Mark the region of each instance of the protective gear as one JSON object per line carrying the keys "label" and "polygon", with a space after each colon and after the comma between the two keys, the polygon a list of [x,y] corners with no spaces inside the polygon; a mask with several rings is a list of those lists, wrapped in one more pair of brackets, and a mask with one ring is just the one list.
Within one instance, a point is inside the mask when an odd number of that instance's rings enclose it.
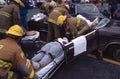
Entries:
{"label": "protective gear", "polygon": [[57,20],[57,22],[59,25],[63,25],[64,21],[66,20],[66,16],[60,15]]}
{"label": "protective gear", "polygon": [[1,17],[0,22],[0,28],[3,29],[8,30],[11,25],[18,24],[20,23],[20,19],[19,8],[14,1],[14,3],[10,2],[12,3],[9,3],[9,5],[7,5],[0,9],[0,19]]}
{"label": "protective gear", "polygon": [[21,26],[17,25],[12,25],[14,26],[11,26],[7,32],[7,34],[9,34],[17,36],[24,36],[25,34],[25,32]]}
{"label": "protective gear", "polygon": [[21,6],[21,7],[25,7],[25,6],[21,0],[13,0]]}
{"label": "protective gear", "polygon": [[[89,30],[89,27],[86,21],[87,20],[85,20],[81,18],[74,17],[70,17],[70,19],[68,16],[66,23],[66,28],[65,26],[66,33],[66,37],[70,40],[79,36],[85,33]],[[71,39],[71,37],[72,37],[72,38]]]}
{"label": "protective gear", "polygon": [[53,7],[50,3],[51,2],[46,2],[41,5],[42,13],[43,13],[48,16],[51,11],[52,11]]}
{"label": "protective gear", "polygon": [[49,15],[48,20],[49,24],[48,25],[48,33],[47,42],[53,41],[58,38],[63,36],[65,35],[61,34],[65,32],[60,31],[64,29],[63,28],[58,26],[60,25],[57,23],[57,21],[59,16],[62,15],[69,15],[68,10],[64,7],[66,6],[61,5],[61,6],[56,7],[53,9]]}
{"label": "protective gear", "polygon": [[[33,78],[35,73],[34,72],[33,68],[32,67],[27,60],[27,59],[24,54],[24,53],[19,45],[15,40],[15,39],[8,37],[6,39],[0,40],[0,59],[3,61],[0,61],[1,66],[3,63],[3,66],[6,66],[4,67],[0,67],[0,72],[0,79],[4,79],[5,78],[1,78],[2,77],[7,77],[7,79],[9,78],[13,77],[12,78],[13,79],[17,79],[19,78],[13,78],[16,77],[18,76],[16,75],[21,75],[18,77],[22,77],[20,79],[23,79],[23,77],[26,77],[30,79],[35,79]],[[10,70],[11,71],[13,70],[14,73],[13,76],[12,75],[12,74],[11,72],[10,74],[10,75],[8,75]],[[16,71],[20,72],[19,73],[14,72],[14,71]],[[9,64],[11,63],[12,65]],[[10,67],[7,67],[8,66]]]}

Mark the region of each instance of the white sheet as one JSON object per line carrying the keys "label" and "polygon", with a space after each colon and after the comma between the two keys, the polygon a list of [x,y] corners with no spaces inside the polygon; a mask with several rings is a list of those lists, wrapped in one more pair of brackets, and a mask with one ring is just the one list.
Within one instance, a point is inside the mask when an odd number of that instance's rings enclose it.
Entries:
{"label": "white sheet", "polygon": [[86,51],[87,49],[87,44],[86,37],[84,36],[80,36],[76,38],[72,40],[72,41],[74,45],[74,56],[76,56]]}

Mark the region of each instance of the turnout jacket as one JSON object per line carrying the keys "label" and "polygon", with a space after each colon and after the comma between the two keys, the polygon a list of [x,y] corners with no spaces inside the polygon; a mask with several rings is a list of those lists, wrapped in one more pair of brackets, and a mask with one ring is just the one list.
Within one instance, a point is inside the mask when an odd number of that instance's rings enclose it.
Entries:
{"label": "turnout jacket", "polygon": [[67,34],[69,36],[71,33],[72,37],[72,38],[76,38],[76,37],[81,35],[89,29],[89,27],[86,21],[82,19],[75,17],[68,17],[66,20],[65,28],[66,32],[66,36]]}
{"label": "turnout jacket", "polygon": [[42,13],[46,14],[48,16],[51,11],[52,11],[53,7],[53,6],[50,5],[50,2],[45,2],[41,5],[42,11]]}
{"label": "turnout jacket", "polygon": [[50,13],[48,17],[48,23],[49,21],[48,29],[48,33],[47,42],[49,42],[53,41],[58,38],[61,37],[62,37],[62,32],[61,34],[62,27],[60,27],[57,21],[59,16],[62,15],[69,15],[68,11],[65,6],[66,5],[60,5],[56,7],[50,12]]}
{"label": "turnout jacket", "polygon": [[61,15],[69,15],[68,11],[65,7],[64,5],[60,5],[56,7],[51,11],[50,15],[49,13],[48,21],[57,25],[58,25],[57,22],[58,17]]}
{"label": "turnout jacket", "polygon": [[23,75],[25,77],[32,79],[34,76],[34,71],[31,65],[30,64],[29,62],[28,64],[26,57],[25,57],[23,52],[21,48],[14,39],[7,37],[9,38],[3,39],[0,41],[0,78],[5,76],[8,75],[9,71],[11,71],[15,72],[13,71],[21,73],[19,74],[18,75],[22,74],[20,75]]}
{"label": "turnout jacket", "polygon": [[19,7],[17,4],[11,3],[8,5],[7,5],[0,9],[0,29],[6,29],[6,30],[11,26],[15,24],[19,24],[20,20]]}

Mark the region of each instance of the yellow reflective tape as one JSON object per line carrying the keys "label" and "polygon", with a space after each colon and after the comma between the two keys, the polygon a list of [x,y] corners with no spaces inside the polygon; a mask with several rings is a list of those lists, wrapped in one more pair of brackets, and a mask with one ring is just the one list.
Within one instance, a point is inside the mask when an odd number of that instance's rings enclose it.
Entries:
{"label": "yellow reflective tape", "polygon": [[6,62],[2,60],[0,60],[0,67],[4,67],[4,68],[8,67],[12,67],[12,64],[8,62]]}
{"label": "yellow reflective tape", "polygon": [[56,23],[58,22],[54,20],[49,18],[48,20],[49,22],[59,25]]}
{"label": "yellow reflective tape", "polygon": [[0,68],[3,67],[3,66],[0,62]]}
{"label": "yellow reflective tape", "polygon": [[24,53],[22,52],[21,51],[20,55],[24,60]]}
{"label": "yellow reflective tape", "polygon": [[0,15],[2,15],[8,18],[11,17],[11,14],[8,13],[3,11],[0,11]]}
{"label": "yellow reflective tape", "polygon": [[8,74],[8,79],[12,79],[12,77],[14,73],[15,72],[9,71]]}
{"label": "yellow reflective tape", "polygon": [[63,14],[58,10],[53,10],[53,12],[57,13],[61,15]]}
{"label": "yellow reflective tape", "polygon": [[27,60],[26,65],[28,69],[30,66],[30,64]]}
{"label": "yellow reflective tape", "polygon": [[2,49],[4,46],[5,45],[0,45],[0,49]]}
{"label": "yellow reflective tape", "polygon": [[80,35],[86,31],[89,27],[87,26],[83,26],[83,27],[80,31],[76,32]]}
{"label": "yellow reflective tape", "polygon": [[81,19],[77,18],[77,22],[76,27],[79,27],[80,25],[80,20]]}
{"label": "yellow reflective tape", "polygon": [[70,34],[70,32],[66,32],[66,34]]}
{"label": "yellow reflective tape", "polygon": [[30,72],[29,78],[32,79],[34,76],[34,70],[32,68],[31,74]]}

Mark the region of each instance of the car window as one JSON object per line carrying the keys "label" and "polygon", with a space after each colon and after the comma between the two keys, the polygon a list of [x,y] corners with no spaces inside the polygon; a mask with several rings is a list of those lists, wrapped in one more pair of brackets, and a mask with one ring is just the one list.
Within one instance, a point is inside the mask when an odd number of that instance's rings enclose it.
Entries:
{"label": "car window", "polygon": [[110,21],[111,20],[107,18],[103,18],[96,26],[95,29],[98,29],[106,26]]}
{"label": "car window", "polygon": [[99,11],[97,7],[95,5],[91,4],[78,4],[77,6],[76,4],[77,13],[94,13],[92,12],[96,13],[99,13]]}

